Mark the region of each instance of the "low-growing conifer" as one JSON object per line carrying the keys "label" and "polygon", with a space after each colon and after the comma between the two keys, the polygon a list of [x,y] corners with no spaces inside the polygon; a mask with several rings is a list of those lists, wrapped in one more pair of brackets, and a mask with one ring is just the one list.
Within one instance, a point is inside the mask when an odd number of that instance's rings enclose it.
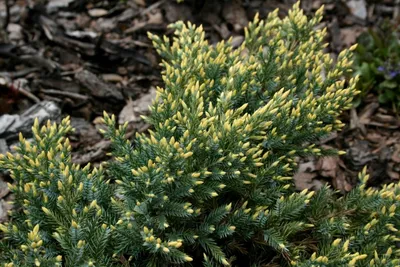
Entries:
{"label": "low-growing conifer", "polygon": [[239,48],[233,49],[230,41],[209,45],[202,28],[189,23],[178,22],[170,25],[175,31],[173,39],[149,34],[155,48],[162,58],[164,88],[158,88],[148,121],[153,128],[147,134],[138,134],[132,143],[125,138],[126,125],[116,126],[115,116],[104,115],[104,123],[109,127],[102,133],[112,141],[113,159],[94,169],[72,164],[69,141],[65,136],[71,129],[67,118],[59,125],[33,126],[33,141],[25,140],[22,136],[14,154],[1,155],[0,166],[9,171],[15,183],[8,185],[16,198],[10,221],[0,226],[2,236],[0,259],[4,266],[288,266],[399,266],[399,222],[400,189],[398,184],[390,184],[378,189],[366,188],[368,177],[365,170],[359,174],[359,185],[344,197],[327,186],[316,192],[308,191],[296,192],[292,180],[297,158],[311,155],[316,156],[336,155],[342,152],[316,146],[317,140],[344,126],[337,116],[351,105],[357,78],[346,81],[343,77],[351,68],[353,47],[341,52],[336,61],[324,52],[326,29],[314,29],[322,18],[323,8],[319,9],[312,19],[307,19],[297,3],[284,19],[278,18],[278,11],[274,11],[263,21],[256,16],[245,31],[245,40]]}

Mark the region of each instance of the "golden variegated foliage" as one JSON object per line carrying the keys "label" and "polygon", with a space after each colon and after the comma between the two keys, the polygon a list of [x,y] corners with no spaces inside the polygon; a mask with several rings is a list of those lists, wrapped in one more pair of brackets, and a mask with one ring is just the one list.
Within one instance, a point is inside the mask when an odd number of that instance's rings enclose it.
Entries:
{"label": "golden variegated foliage", "polygon": [[[297,3],[286,18],[280,19],[274,10],[265,21],[256,17],[246,30],[244,43],[237,49],[232,48],[230,41],[210,46],[201,27],[179,22],[170,26],[176,30],[172,39],[148,34],[162,59],[164,88],[157,88],[157,96],[151,107],[152,114],[147,119],[154,128],[147,134],[137,134],[134,143],[125,139],[126,125],[116,126],[115,116],[103,115],[108,129],[103,132],[113,143],[112,160],[99,169],[80,168],[71,163],[68,146],[61,141],[69,124],[65,120],[59,128],[50,125],[39,131],[38,125],[34,126],[34,146],[37,157],[25,150],[27,141],[21,138],[19,154],[2,157],[0,165],[10,170],[16,183],[10,187],[16,195],[17,208],[25,212],[13,214],[13,222],[0,226],[4,236],[0,248],[5,251],[0,257],[6,266],[52,266],[61,262],[63,266],[199,266],[398,266],[400,251],[395,247],[398,241],[400,186],[393,184],[377,189],[365,189],[368,175],[360,172],[360,185],[343,197],[326,186],[317,192],[296,192],[291,183],[297,157],[335,155],[342,152],[320,148],[316,144],[320,138],[344,126],[338,117],[341,111],[350,108],[353,96],[357,94],[355,87],[357,78],[346,81],[343,76],[351,70],[353,47],[340,53],[335,62],[324,50],[326,29],[315,29],[322,17],[322,7],[309,21]],[[116,183],[109,184],[104,175]]]}

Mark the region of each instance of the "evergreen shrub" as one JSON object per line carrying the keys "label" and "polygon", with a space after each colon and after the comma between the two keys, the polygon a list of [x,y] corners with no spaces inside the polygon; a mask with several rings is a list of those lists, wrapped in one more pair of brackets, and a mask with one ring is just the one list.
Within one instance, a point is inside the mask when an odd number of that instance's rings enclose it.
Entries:
{"label": "evergreen shrub", "polygon": [[296,3],[285,19],[280,19],[276,10],[266,20],[254,19],[245,31],[245,41],[237,50],[233,49],[230,42],[221,42],[214,46],[207,43],[202,28],[180,22],[170,25],[176,32],[172,40],[149,34],[157,51],[161,55],[165,87],[157,89],[157,96],[151,107],[152,114],[146,119],[154,128],[147,134],[138,134],[132,143],[125,138],[126,125],[116,127],[115,117],[105,114],[104,121],[108,127],[103,134],[112,141],[113,159],[93,169],[88,165],[83,168],[71,162],[71,147],[65,135],[72,129],[67,118],[58,125],[49,123],[41,128],[37,122],[33,127],[33,142],[21,137],[15,153],[1,156],[0,166],[9,171],[15,183],[8,185],[15,196],[14,208],[9,222],[1,225],[0,262],[5,266],[289,266],[399,266],[399,212],[400,190],[398,184],[386,185],[379,189],[366,188],[368,176],[364,170],[359,176],[360,184],[344,197],[327,186],[316,192],[296,192],[292,180],[297,158],[312,155],[316,156],[337,155],[338,151],[317,147],[317,140],[344,125],[337,117],[342,110],[349,108],[356,91],[356,77],[347,82],[342,78],[351,68],[353,47],[340,53],[336,62],[324,50],[326,29],[315,29],[322,17],[322,7],[309,21]]}

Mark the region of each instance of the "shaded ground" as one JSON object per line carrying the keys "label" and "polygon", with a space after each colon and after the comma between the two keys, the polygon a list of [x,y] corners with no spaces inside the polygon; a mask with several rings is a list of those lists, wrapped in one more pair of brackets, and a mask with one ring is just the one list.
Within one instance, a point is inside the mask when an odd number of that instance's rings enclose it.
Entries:
{"label": "shaded ground", "polygon": [[[211,44],[232,37],[234,45],[239,45],[243,40],[243,29],[258,11],[263,19],[271,11],[279,7],[282,17],[295,1],[229,0],[224,1],[188,0],[180,4],[172,0],[151,1],[141,0],[109,1],[63,0],[39,1],[10,0],[0,3],[0,20],[4,26],[0,31],[0,153],[7,152],[16,141],[19,130],[29,137],[32,120],[37,116],[43,121],[50,119],[55,120],[69,114],[76,131],[71,140],[74,149],[73,160],[78,163],[99,162],[106,159],[109,143],[98,134],[97,128],[101,127],[99,118],[104,110],[118,115],[119,123],[130,122],[129,137],[137,131],[145,131],[148,127],[139,117],[146,112],[157,86],[162,86],[158,64],[159,60],[146,35],[147,30],[157,34],[171,34],[166,25],[177,20],[189,20],[198,24],[203,24]],[[321,143],[348,151],[342,158],[302,159],[299,172],[295,178],[297,188],[318,188],[324,182],[332,183],[335,188],[344,191],[349,191],[356,182],[356,173],[365,165],[369,166],[372,177],[372,185],[399,179],[400,159],[400,122],[389,109],[379,106],[375,96],[371,95],[366,98],[361,106],[343,115],[347,126],[343,133],[336,133]],[[354,43],[357,36],[367,28],[385,17],[396,18],[400,12],[400,4],[392,0],[367,3],[362,0],[356,1],[302,0],[302,7],[309,15],[322,5],[326,4],[326,18],[320,26],[329,28],[329,48],[333,56],[342,49]],[[5,182],[9,181],[6,174],[0,174],[0,222],[7,219],[6,211],[10,206],[5,202],[11,198]],[[4,2],[8,2],[8,10]]]}

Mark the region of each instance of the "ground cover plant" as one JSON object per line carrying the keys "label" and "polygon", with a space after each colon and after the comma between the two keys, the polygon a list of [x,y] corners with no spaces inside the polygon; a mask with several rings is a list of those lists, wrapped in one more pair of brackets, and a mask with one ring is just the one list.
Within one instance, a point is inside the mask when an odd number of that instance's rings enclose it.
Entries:
{"label": "ground cover plant", "polygon": [[361,79],[358,84],[358,89],[363,93],[360,95],[365,95],[370,92],[377,92],[379,101],[384,104],[391,106],[394,110],[398,110],[400,103],[399,93],[400,87],[400,28],[398,24],[386,20],[378,24],[376,28],[371,28],[360,36],[357,40],[359,44],[356,53],[355,67],[360,74]]}
{"label": "ground cover plant", "polygon": [[337,117],[342,110],[350,108],[356,89],[357,78],[346,81],[343,75],[351,70],[353,47],[340,53],[336,63],[323,49],[326,29],[314,30],[322,16],[322,7],[309,21],[296,3],[286,18],[280,19],[276,10],[265,20],[254,19],[246,30],[245,42],[235,51],[229,41],[212,46],[206,41],[202,28],[180,22],[170,25],[176,32],[172,40],[148,34],[162,59],[164,88],[158,88],[148,121],[154,128],[147,134],[138,134],[132,143],[125,138],[126,125],[116,126],[115,116],[104,115],[104,123],[109,127],[102,133],[113,142],[113,159],[98,168],[82,167],[71,162],[71,148],[66,135],[72,129],[67,118],[58,125],[49,123],[41,127],[37,121],[33,127],[33,141],[27,141],[22,135],[15,154],[1,155],[0,166],[9,171],[15,183],[9,185],[16,197],[10,222],[0,226],[2,233],[0,261],[6,266],[276,266],[398,266],[399,251],[395,245],[398,240],[400,190],[397,183],[378,189],[366,188],[368,176],[364,170],[359,176],[360,184],[344,197],[326,186],[317,192],[296,192],[291,181],[297,157],[335,155],[342,153],[315,145],[320,138],[344,125]]}

